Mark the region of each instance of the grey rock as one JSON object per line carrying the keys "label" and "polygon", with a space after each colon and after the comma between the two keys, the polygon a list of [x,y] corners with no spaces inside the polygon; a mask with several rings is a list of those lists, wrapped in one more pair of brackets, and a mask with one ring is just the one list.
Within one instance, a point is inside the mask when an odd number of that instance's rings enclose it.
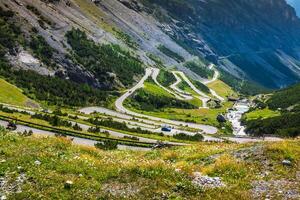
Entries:
{"label": "grey rock", "polygon": [[289,160],[283,160],[282,163],[284,166],[291,166],[292,164],[293,163]]}

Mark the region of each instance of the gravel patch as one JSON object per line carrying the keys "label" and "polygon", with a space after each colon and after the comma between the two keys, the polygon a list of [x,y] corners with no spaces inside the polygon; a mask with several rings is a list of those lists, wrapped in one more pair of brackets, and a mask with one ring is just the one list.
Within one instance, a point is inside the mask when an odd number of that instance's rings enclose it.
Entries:
{"label": "gravel patch", "polygon": [[260,199],[264,198],[269,199],[280,199],[287,200],[300,199],[299,188],[299,182],[295,181],[283,180],[274,180],[266,181],[260,180],[262,181],[254,181],[252,184],[253,188],[251,193],[254,199]]}
{"label": "gravel patch", "polygon": [[192,183],[196,185],[206,189],[213,188],[218,188],[227,186],[222,182],[222,181],[220,177],[211,177],[200,174],[202,173],[196,172],[192,175],[194,176]]}
{"label": "gravel patch", "polygon": [[26,177],[25,173],[21,173],[21,174],[17,176],[15,180],[13,180],[7,175],[3,177],[0,177],[0,200],[2,200],[7,199],[7,195],[8,196],[15,193],[21,193],[22,191],[22,186],[25,181],[26,181]]}

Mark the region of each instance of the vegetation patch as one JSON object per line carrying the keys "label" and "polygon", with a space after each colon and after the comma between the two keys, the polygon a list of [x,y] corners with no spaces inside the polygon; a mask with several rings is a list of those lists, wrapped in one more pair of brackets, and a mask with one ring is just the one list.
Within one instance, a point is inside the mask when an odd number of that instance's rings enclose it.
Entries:
{"label": "vegetation patch", "polygon": [[12,83],[21,88],[22,88],[25,94],[33,99],[39,100],[44,102],[50,105],[67,106],[74,106],[97,105],[106,105],[110,100],[108,99],[112,98],[113,94],[95,89],[85,84],[79,84],[72,81],[62,79],[55,77],[44,76],[40,75],[35,72],[31,71],[26,71],[22,70],[18,71],[12,70],[11,69],[8,63],[0,66],[0,74]]}
{"label": "vegetation patch", "polygon": [[125,101],[129,107],[131,107],[135,108],[139,110],[148,111],[160,110],[166,108],[176,108],[193,109],[197,108],[197,107],[187,102],[183,101],[177,99],[167,92],[152,82],[149,82],[145,83],[145,88],[137,90],[137,91],[133,96],[133,97]]}
{"label": "vegetation patch", "polygon": [[[224,199],[224,194],[229,199],[238,199],[245,200],[252,199],[255,194],[251,186],[254,180],[268,181],[286,179],[294,183],[291,189],[299,188],[299,183],[296,182],[297,172],[300,160],[299,140],[293,141],[266,143],[261,144],[263,151],[261,155],[256,144],[200,143],[196,145],[192,145],[161,150],[155,150],[147,152],[124,151],[116,150],[111,151],[94,148],[82,147],[72,145],[70,141],[65,138],[57,138],[25,137],[5,132],[1,130],[0,139],[1,180],[10,180],[9,183],[14,183],[20,175],[26,177],[26,181],[21,183],[19,193],[12,190],[6,194],[8,199],[25,198],[39,198],[42,192],[44,197],[54,199],[121,199],[200,199]],[[192,183],[193,177],[191,177],[194,172],[199,172],[200,168],[203,174],[211,176],[219,176],[225,183],[227,187],[208,189],[204,190]],[[291,157],[292,163],[291,167],[282,166],[281,161]],[[270,195],[278,194],[278,190],[272,193],[273,189],[271,184]],[[257,199],[265,198],[262,193]],[[66,182],[71,183],[69,187],[65,187]],[[238,155],[248,155],[244,159]],[[285,191],[285,187],[279,188]],[[264,177],[265,172],[269,173]]]}
{"label": "vegetation patch", "polygon": [[243,117],[248,120],[263,119],[269,118],[271,117],[275,117],[280,115],[282,114],[278,111],[274,111],[267,108],[263,109],[257,109],[246,113]]}
{"label": "vegetation patch", "polygon": [[167,87],[171,85],[176,82],[176,79],[172,73],[166,70],[162,69],[161,69],[159,74],[157,78],[158,81],[162,86]]}
{"label": "vegetation patch", "polygon": [[214,74],[214,71],[208,68],[208,66],[204,63],[200,61],[196,60],[198,61],[190,61],[185,63],[184,66],[188,68],[194,72],[195,73],[204,78],[212,78]]}
{"label": "vegetation patch", "polygon": [[35,6],[31,5],[26,5],[26,8],[36,15],[39,19],[38,22],[40,26],[44,29],[46,29],[47,28],[45,24],[45,23],[51,26],[52,24],[53,23],[46,18],[46,17],[41,14],[41,13]]}
{"label": "vegetation patch", "polygon": [[208,84],[207,86],[212,89],[219,95],[225,98],[229,96],[237,96],[237,93],[229,86],[222,81],[221,80],[217,80],[213,82]]}
{"label": "vegetation patch", "polygon": [[74,52],[74,56],[77,62],[81,64],[88,70],[94,74],[97,79],[101,82],[107,83],[115,87],[114,76],[116,76],[125,86],[129,86],[135,82],[135,77],[140,75],[144,73],[144,68],[143,70],[142,64],[138,59],[134,57],[128,52],[123,50],[117,45],[98,45],[93,41],[87,38],[86,34],[78,29],[72,29],[71,31],[67,32],[66,37]]}
{"label": "vegetation patch", "polygon": [[165,46],[161,44],[162,45],[160,45],[156,48],[166,55],[171,58],[172,58],[178,62],[184,62],[184,58],[180,55],[178,53],[174,52]]}
{"label": "vegetation patch", "polygon": [[247,127],[246,131],[250,134],[257,136],[270,135],[275,135],[283,137],[296,137],[300,135],[300,120],[299,122],[300,112],[299,106],[300,100],[299,95],[300,89],[299,84],[286,89],[280,90],[272,94],[267,96],[267,100],[255,100],[256,106],[257,108],[247,113],[243,117],[243,122]]}
{"label": "vegetation patch", "polygon": [[87,121],[91,123],[91,124],[96,125],[98,127],[100,126],[105,127],[109,127],[117,130],[121,130],[135,133],[144,134],[155,134],[150,131],[146,130],[142,130],[142,129],[138,127],[139,128],[130,128],[124,123],[119,122],[115,121],[112,120],[114,119],[101,119],[101,120],[97,118],[94,119],[92,118]]}
{"label": "vegetation patch", "polygon": [[203,92],[207,94],[210,94],[210,90],[209,87],[199,81],[193,80],[192,82],[196,88]]}
{"label": "vegetation patch", "polygon": [[29,99],[29,98],[25,96],[21,90],[13,85],[2,79],[0,79],[0,102],[3,103],[10,104],[18,106],[23,106],[38,105],[33,101]]}
{"label": "vegetation patch", "polygon": [[180,134],[175,134],[173,137],[180,140],[196,141],[199,142],[199,141],[203,141],[204,139],[203,135],[202,135],[198,133],[192,136],[193,135],[188,135],[184,133],[178,133]]}
{"label": "vegetation patch", "polygon": [[290,87],[286,89],[280,90],[275,92],[267,102],[267,105],[272,109],[279,109],[277,108],[285,109],[291,106],[293,106],[297,104],[300,104],[300,84],[296,84],[296,85]]}
{"label": "vegetation patch", "polygon": [[138,43],[133,40],[129,34],[128,36],[128,34],[114,28],[112,29],[117,33],[117,37],[123,41],[127,46],[135,50],[137,50],[139,46]]}
{"label": "vegetation patch", "polygon": [[229,86],[235,91],[237,91],[242,94],[247,95],[253,95],[265,93],[270,92],[270,89],[268,89],[262,86],[250,81],[244,80],[237,78],[234,76],[223,70],[219,69],[220,73],[221,72],[220,76],[220,80],[227,84]]}
{"label": "vegetation patch", "polygon": [[33,52],[36,57],[48,66],[53,67],[51,68],[56,68],[56,65],[54,61],[53,60],[53,55],[55,52],[55,51],[45,40],[42,36],[38,35],[39,36],[32,36],[31,40],[29,44],[29,45]]}
{"label": "vegetation patch", "polygon": [[283,113],[279,116],[272,117],[263,119],[259,118],[255,120],[247,120],[247,118],[244,118],[242,122],[246,124],[246,132],[251,135],[258,136],[271,135],[275,135],[283,137],[296,137],[300,135],[300,112],[295,112],[297,113]]}

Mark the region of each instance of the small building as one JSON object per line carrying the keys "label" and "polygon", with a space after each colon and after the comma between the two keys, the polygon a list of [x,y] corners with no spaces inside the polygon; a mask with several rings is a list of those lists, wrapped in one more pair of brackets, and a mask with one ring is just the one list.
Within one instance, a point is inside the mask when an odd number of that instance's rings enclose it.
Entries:
{"label": "small building", "polygon": [[228,99],[228,101],[235,102],[239,101],[239,98],[237,97],[229,96]]}

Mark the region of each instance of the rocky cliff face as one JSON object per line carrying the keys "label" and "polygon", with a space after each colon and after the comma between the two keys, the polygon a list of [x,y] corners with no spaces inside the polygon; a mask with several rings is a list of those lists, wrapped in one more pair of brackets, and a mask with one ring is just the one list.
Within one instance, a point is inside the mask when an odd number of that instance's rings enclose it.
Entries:
{"label": "rocky cliff face", "polygon": [[296,11],[298,16],[300,16],[300,1],[296,0],[287,0],[288,3],[295,8]]}
{"label": "rocky cliff face", "polygon": [[155,0],[143,0],[144,4],[148,9],[144,9],[153,16],[159,11],[165,15],[167,20],[161,20],[163,30],[168,33],[171,37],[183,44],[187,50],[188,49],[194,53],[202,55],[215,62],[228,71],[237,75],[242,76],[255,81],[265,86],[273,88],[282,87],[300,80],[300,73],[299,61],[300,31],[300,21],[292,7],[287,4],[285,0],[229,0],[225,1],[221,0],[215,0],[197,1],[187,0],[183,3],[174,0],[170,0],[162,2]]}

